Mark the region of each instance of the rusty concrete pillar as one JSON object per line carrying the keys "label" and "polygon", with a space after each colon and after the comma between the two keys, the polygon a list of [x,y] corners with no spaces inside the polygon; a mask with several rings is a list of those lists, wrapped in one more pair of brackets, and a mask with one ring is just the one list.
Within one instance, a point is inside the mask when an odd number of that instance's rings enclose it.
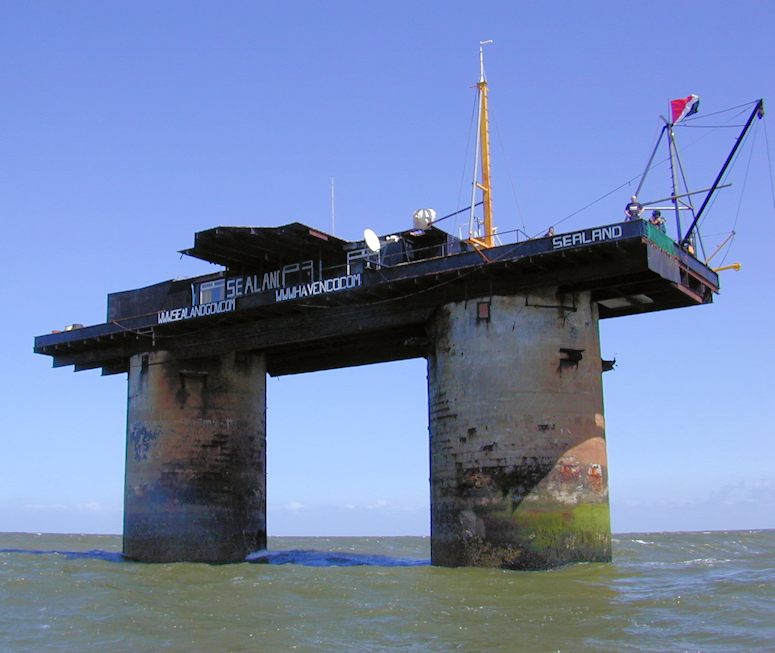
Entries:
{"label": "rusty concrete pillar", "polygon": [[266,400],[266,369],[264,355],[236,353],[196,359],[177,360],[166,351],[132,356],[129,369],[125,501],[123,551],[126,556],[141,561],[201,561],[217,563],[243,560],[247,553],[266,546],[265,404]]}
{"label": "rusty concrete pillar", "polygon": [[588,292],[560,296],[553,289],[515,296],[484,298],[440,307],[429,328],[432,340],[428,362],[430,450],[431,462],[431,563],[444,566],[488,566],[521,569],[544,569],[576,561],[607,561],[611,559],[610,527],[597,308]]}

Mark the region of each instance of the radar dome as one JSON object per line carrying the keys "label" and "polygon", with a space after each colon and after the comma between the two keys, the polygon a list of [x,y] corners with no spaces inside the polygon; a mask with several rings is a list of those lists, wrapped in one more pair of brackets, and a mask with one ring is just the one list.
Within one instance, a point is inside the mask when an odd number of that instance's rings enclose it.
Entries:
{"label": "radar dome", "polygon": [[413,214],[413,220],[414,228],[423,230],[428,229],[435,220],[437,214],[435,210],[431,208],[417,209]]}

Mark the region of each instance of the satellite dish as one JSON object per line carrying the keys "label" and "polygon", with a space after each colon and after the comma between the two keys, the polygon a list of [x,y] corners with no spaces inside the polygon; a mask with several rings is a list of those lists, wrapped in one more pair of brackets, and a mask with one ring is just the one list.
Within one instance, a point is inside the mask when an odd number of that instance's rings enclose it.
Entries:
{"label": "satellite dish", "polygon": [[437,215],[435,210],[431,208],[417,209],[413,214],[413,222],[414,228],[423,230],[428,229],[435,220]]}
{"label": "satellite dish", "polygon": [[364,230],[364,239],[367,246],[372,252],[378,252],[381,246],[379,238],[375,232],[372,229],[368,228]]}

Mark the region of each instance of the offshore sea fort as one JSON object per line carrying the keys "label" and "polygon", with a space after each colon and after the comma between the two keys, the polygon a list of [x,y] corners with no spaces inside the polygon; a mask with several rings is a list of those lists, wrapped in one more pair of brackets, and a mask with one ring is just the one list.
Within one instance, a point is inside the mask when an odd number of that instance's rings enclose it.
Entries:
{"label": "offshore sea fort", "polygon": [[244,564],[218,565],[179,563],[149,565],[123,559],[120,536],[0,534],[0,650],[4,653],[77,652],[94,653],[331,652],[489,652],[496,653],[597,652],[601,651],[739,653],[775,651],[775,530],[763,531],[615,534],[613,540],[614,563],[576,564],[545,572],[521,572],[476,568],[449,569],[429,566],[429,537],[348,538],[269,538],[270,551],[253,552]]}
{"label": "offshore sea fort", "polygon": [[[543,236],[502,243],[493,224],[486,82],[480,42],[479,117],[468,238],[457,237],[440,229],[435,209],[419,209],[412,215],[412,228],[380,236],[367,227],[361,240],[346,240],[298,222],[278,227],[217,227],[194,234],[194,246],[181,252],[224,268],[215,273],[109,294],[107,322],[89,326],[77,325],[36,338],[34,351],[52,357],[54,365],[128,375],[127,426],[123,553],[134,561],[237,563],[253,550],[266,548],[266,377],[416,358],[427,360],[430,451],[431,563],[444,567],[495,567],[526,570],[549,569],[573,562],[608,562],[612,555],[602,374],[614,365],[601,357],[599,320],[709,304],[719,289],[718,271],[700,251],[699,222],[745,134],[764,113],[763,100],[753,103],[746,124],[711,187],[698,191],[679,189],[674,126],[698,111],[699,98],[694,95],[671,101],[671,110],[623,221],[556,235],[554,224]],[[673,185],[669,197],[643,203],[637,197],[664,135],[669,146]],[[676,238],[669,238],[659,203],[668,200],[675,214]],[[687,197],[705,194],[697,212]],[[653,207],[649,221],[641,218],[646,205]]]}
{"label": "offshore sea fort", "polygon": [[711,303],[719,275],[647,221],[637,220],[487,247],[442,231],[420,210],[411,229],[380,237],[367,230],[362,241],[347,241],[297,222],[280,227],[219,227],[197,233],[186,254],[225,267],[222,271],[108,295],[107,322],[37,337],[34,350],[52,357],[55,365],[129,375],[123,552],[132,559],[150,562],[235,562],[266,545],[266,377],[413,358],[427,359],[430,446],[431,560],[435,565],[546,569],[572,562],[610,561],[611,549],[602,375],[612,365],[601,357],[598,321]]}

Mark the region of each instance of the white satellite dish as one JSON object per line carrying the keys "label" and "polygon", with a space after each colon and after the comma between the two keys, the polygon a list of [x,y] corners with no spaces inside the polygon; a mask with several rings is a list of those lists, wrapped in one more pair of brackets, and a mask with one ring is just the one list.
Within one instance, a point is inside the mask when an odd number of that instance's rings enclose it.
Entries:
{"label": "white satellite dish", "polygon": [[366,228],[363,233],[365,242],[368,248],[373,252],[378,252],[381,246],[379,238],[375,232],[371,228]]}

